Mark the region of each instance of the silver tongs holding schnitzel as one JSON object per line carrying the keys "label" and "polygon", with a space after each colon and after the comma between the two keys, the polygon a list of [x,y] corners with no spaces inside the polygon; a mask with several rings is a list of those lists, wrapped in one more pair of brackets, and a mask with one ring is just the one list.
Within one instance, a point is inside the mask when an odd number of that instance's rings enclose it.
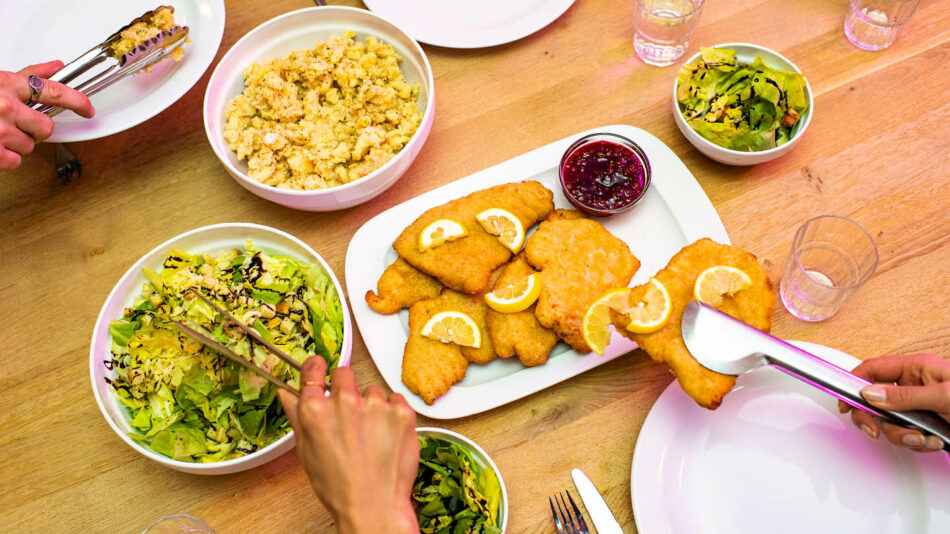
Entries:
{"label": "silver tongs holding schnitzel", "polygon": [[[68,64],[48,79],[70,86],[86,95],[91,96],[109,87],[127,76],[143,71],[147,72],[158,62],[171,55],[180,61],[183,51],[182,46],[187,40],[189,27],[174,24],[174,7],[160,6],[135,19],[111,35],[105,40]],[[33,108],[52,117],[64,110],[60,107],[37,104]]]}

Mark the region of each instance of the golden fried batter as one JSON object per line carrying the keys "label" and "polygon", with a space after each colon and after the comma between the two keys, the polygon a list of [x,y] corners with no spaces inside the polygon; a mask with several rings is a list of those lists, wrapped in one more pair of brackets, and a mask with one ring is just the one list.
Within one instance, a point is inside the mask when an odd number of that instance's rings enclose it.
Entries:
{"label": "golden fried batter", "polygon": [[[543,219],[553,211],[553,193],[535,180],[520,183],[509,183],[481,190],[426,211],[401,233],[393,245],[399,255],[415,268],[436,278],[449,288],[462,293],[473,294],[481,293],[490,287],[490,276],[495,269],[509,260],[512,254],[496,237],[486,233],[476,219],[478,213],[491,208],[502,208],[517,216],[526,229]],[[418,238],[421,231],[432,222],[444,218],[453,219],[465,226],[469,233],[466,237],[445,243],[425,252],[420,252],[418,248]]]}
{"label": "golden fried batter", "polygon": [[629,320],[614,311],[611,315],[616,329],[635,342],[655,360],[668,364],[684,391],[703,407],[715,409],[735,384],[735,377],[714,372],[704,367],[695,360],[685,346],[681,332],[682,315],[686,305],[692,300],[695,281],[705,269],[719,265],[728,265],[744,271],[752,281],[752,287],[727,297],[718,309],[765,332],[770,331],[774,300],[774,294],[770,280],[754,255],[731,246],[720,244],[705,238],[687,246],[671,258],[669,264],[654,277],[666,287],[671,300],[672,308],[668,323],[658,331],[648,334],[635,334],[625,330]]}
{"label": "golden fried batter", "polygon": [[410,333],[405,348],[402,366],[402,381],[409,389],[430,405],[440,396],[447,392],[454,383],[464,378],[469,361],[462,355],[458,345],[432,340],[421,335],[422,329],[430,317],[439,311],[439,299],[429,299],[415,303],[410,307],[409,318]]}
{"label": "golden fried batter", "polygon": [[[486,319],[488,333],[495,350],[500,357],[507,358],[517,354],[522,364],[526,366],[532,366],[545,363],[550,352],[558,340],[557,335],[552,331],[541,326],[535,314],[535,304],[517,313],[501,313],[488,308]],[[536,272],[526,261],[523,253],[515,257],[504,269],[492,289],[501,288],[515,283]]]}
{"label": "golden fried batter", "polygon": [[383,273],[377,284],[377,293],[370,291],[365,294],[365,299],[370,308],[381,314],[393,314],[404,308],[407,308],[419,300],[438,297],[443,286],[435,279],[415,269],[401,258],[397,258]]}
{"label": "golden fried batter", "polygon": [[587,353],[591,351],[583,336],[582,322],[587,309],[608,289],[627,286],[640,264],[639,260],[631,253],[626,243],[613,235],[598,222],[585,218],[579,218],[577,213],[559,211],[556,215],[541,223],[537,231],[527,240],[525,250],[527,262],[541,271],[541,291],[535,311],[540,324],[551,329],[579,353]]}

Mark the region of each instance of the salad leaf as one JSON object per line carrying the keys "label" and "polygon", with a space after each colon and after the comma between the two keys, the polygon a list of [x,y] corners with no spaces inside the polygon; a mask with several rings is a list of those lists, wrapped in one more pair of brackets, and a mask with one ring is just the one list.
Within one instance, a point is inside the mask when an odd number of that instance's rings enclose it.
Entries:
{"label": "salad leaf", "polygon": [[176,250],[169,252],[159,270],[142,269],[147,282],[143,284],[139,298],[109,328],[112,341],[111,380],[116,398],[126,407],[134,439],[160,453],[182,461],[215,462],[249,454],[274,442],[289,432],[290,426],[271,383],[182,333],[174,323],[182,321],[269,370],[277,378],[292,383],[299,381],[298,372],[251,340],[206,303],[185,291],[191,289],[200,291],[231,314],[250,323],[260,335],[301,362],[317,354],[332,363],[331,370],[339,360],[343,333],[342,305],[329,276],[318,267],[289,257],[271,255],[248,242],[243,249],[234,249],[215,256]]}
{"label": "salad leaf", "polygon": [[677,75],[677,98],[680,111],[692,129],[708,140],[720,146],[738,151],[762,151],[780,146],[791,139],[808,107],[805,92],[805,79],[800,73],[775,69],[758,57],[750,64],[740,64],[732,49],[703,48],[701,56],[696,62],[684,65]]}

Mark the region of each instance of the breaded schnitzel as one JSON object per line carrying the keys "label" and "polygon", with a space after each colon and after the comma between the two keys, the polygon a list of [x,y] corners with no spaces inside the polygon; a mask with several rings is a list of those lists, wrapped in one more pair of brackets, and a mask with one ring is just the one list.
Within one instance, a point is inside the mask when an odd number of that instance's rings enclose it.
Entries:
{"label": "breaded schnitzel", "polygon": [[682,314],[687,304],[692,301],[695,281],[704,270],[719,265],[732,266],[745,272],[751,278],[752,286],[731,296],[724,296],[724,302],[718,309],[765,332],[770,331],[774,300],[774,294],[770,280],[754,255],[731,246],[720,244],[704,238],[687,246],[672,257],[668,265],[656,274],[655,278],[666,287],[672,306],[668,322],[660,329],[650,334],[634,334],[625,329],[630,320],[615,312],[611,313],[614,325],[619,332],[634,341],[654,359],[668,364],[684,391],[700,405],[714,410],[735,384],[735,376],[719,374],[704,367],[695,360],[685,346],[681,331]]}
{"label": "breaded schnitzel", "polygon": [[[488,333],[495,350],[500,357],[506,358],[517,355],[524,366],[532,366],[545,363],[550,352],[558,340],[557,335],[552,331],[540,325],[535,314],[535,303],[528,308],[517,313],[501,313],[488,308],[486,320]],[[492,289],[502,288],[513,284],[536,272],[526,261],[523,253],[515,257],[503,270]]]}
{"label": "breaded schnitzel", "polygon": [[[434,277],[449,288],[462,293],[477,294],[490,288],[490,276],[495,269],[509,260],[512,254],[496,237],[486,232],[476,218],[477,214],[491,208],[502,208],[517,216],[526,230],[549,215],[554,209],[552,192],[535,180],[519,183],[509,183],[474,192],[466,196],[426,211],[400,234],[393,245],[398,254],[416,269]],[[452,219],[462,224],[470,232],[466,237],[445,243],[425,252],[419,252],[418,241],[420,232],[431,223],[440,219]]]}
{"label": "breaded schnitzel", "polygon": [[462,354],[457,345],[428,338],[421,335],[422,329],[431,316],[440,311],[438,299],[430,299],[417,302],[410,307],[409,316],[410,333],[405,347],[402,365],[402,381],[410,390],[431,405],[435,399],[448,391],[453,384],[464,378],[469,362]]}
{"label": "breaded schnitzel", "polygon": [[541,223],[537,231],[528,238],[525,247],[526,261],[541,272],[541,292],[536,305],[536,315],[541,325],[552,330],[579,353],[587,353],[591,351],[583,336],[582,322],[587,309],[608,289],[627,286],[640,264],[625,242],[614,236],[596,221],[581,217],[575,212],[559,210],[554,216]]}
{"label": "breaded schnitzel", "polygon": [[435,279],[415,269],[401,258],[397,258],[383,273],[377,284],[377,293],[368,290],[364,298],[368,305],[375,311],[382,314],[392,314],[410,306],[420,300],[437,297],[444,286]]}

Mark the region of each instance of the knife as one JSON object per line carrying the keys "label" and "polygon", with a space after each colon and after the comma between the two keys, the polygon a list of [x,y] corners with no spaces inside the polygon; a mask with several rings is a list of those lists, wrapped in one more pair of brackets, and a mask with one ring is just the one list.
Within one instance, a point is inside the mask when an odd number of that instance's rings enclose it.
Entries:
{"label": "knife", "polygon": [[771,365],[786,373],[830,394],[854,407],[887,421],[901,426],[918,429],[924,433],[936,436],[944,442],[944,450],[950,453],[950,424],[932,411],[917,410],[898,412],[872,406],[862,397],[861,390],[872,383],[820,358],[744,323],[703,303],[691,301],[683,312],[681,328],[684,342],[691,355],[704,367],[723,374],[739,375],[765,365]]}
{"label": "knife", "polygon": [[603,498],[587,475],[580,469],[574,468],[571,473],[575,485],[590,516],[591,520],[599,534],[623,534],[621,527],[608,507]]}

